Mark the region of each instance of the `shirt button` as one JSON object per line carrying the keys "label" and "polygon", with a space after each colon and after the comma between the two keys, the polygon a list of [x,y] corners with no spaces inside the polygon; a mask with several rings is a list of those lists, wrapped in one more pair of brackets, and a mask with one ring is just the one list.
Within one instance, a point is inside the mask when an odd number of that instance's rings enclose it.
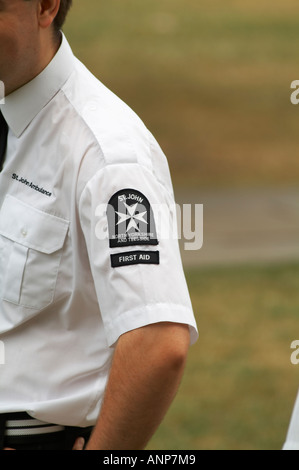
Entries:
{"label": "shirt button", "polygon": [[25,238],[27,236],[27,232],[28,233],[26,228],[23,228],[21,231],[22,236]]}

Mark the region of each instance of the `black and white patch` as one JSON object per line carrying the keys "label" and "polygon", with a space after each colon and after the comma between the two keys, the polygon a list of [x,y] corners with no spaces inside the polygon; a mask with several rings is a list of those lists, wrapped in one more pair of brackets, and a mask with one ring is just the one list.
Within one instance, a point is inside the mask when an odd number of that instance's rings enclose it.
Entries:
{"label": "black and white patch", "polygon": [[131,252],[125,252],[111,255],[111,266],[114,268],[118,267],[125,266],[140,264],[151,264],[160,265],[160,256],[158,251],[133,251]]}
{"label": "black and white patch", "polygon": [[148,199],[139,191],[132,189],[123,189],[114,194],[108,203],[107,212],[109,232],[110,248],[135,245],[158,245],[156,229],[153,212]]}

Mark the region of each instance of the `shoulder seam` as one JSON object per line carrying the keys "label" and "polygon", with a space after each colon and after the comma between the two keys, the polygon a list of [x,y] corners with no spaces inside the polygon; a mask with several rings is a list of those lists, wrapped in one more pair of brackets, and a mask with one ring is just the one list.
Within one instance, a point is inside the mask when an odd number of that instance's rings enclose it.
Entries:
{"label": "shoulder seam", "polygon": [[107,164],[107,163],[104,152],[98,138],[97,137],[82,115],[78,110],[74,104],[69,98],[64,89],[62,88],[60,91],[62,92],[64,96],[67,100],[74,110],[79,119],[82,121],[90,133],[93,137],[94,142],[96,143],[99,148],[100,152],[100,154],[105,164]]}

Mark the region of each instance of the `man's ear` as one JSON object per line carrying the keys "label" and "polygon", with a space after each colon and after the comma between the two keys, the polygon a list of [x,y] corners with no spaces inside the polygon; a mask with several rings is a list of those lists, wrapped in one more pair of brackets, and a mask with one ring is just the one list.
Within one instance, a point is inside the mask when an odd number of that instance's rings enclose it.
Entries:
{"label": "man's ear", "polygon": [[60,5],[60,0],[38,0],[38,19],[39,25],[40,27],[45,29],[51,26],[58,12]]}

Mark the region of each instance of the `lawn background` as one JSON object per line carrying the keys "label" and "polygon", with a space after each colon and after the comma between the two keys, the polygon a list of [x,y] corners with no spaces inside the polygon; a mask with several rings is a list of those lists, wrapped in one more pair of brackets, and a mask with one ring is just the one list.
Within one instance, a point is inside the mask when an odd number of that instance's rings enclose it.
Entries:
{"label": "lawn background", "polygon": [[215,267],[186,271],[194,308],[198,319],[200,339],[191,349],[184,379],[177,397],[164,422],[150,444],[150,449],[249,450],[279,450],[283,445],[299,382],[299,365],[293,365],[290,360],[291,353],[290,344],[294,339],[298,339],[299,284],[299,264],[263,266]]}
{"label": "lawn background", "polygon": [[[75,1],[64,30],[75,53],[98,78],[124,100],[139,114],[158,140],[168,157],[175,188],[256,187],[297,185],[299,178],[298,139],[298,108],[290,103],[291,82],[299,78],[299,5],[297,0],[284,0],[280,3],[267,0],[95,0]],[[284,441],[299,381],[299,367],[290,363],[290,343],[298,338],[299,278],[299,264],[219,266],[185,269],[200,333],[200,340],[191,349],[186,372],[178,395],[165,420],[149,445],[148,449],[280,449]]]}
{"label": "lawn background", "polygon": [[110,88],[129,104],[142,118],[157,138],[169,159],[174,183],[187,186],[219,185],[296,184],[299,178],[299,161],[297,155],[299,107],[290,104],[291,82],[299,77],[298,62],[299,6],[297,0],[284,0],[278,3],[267,0],[88,0],[74,0],[74,5],[65,29],[76,55]]}

